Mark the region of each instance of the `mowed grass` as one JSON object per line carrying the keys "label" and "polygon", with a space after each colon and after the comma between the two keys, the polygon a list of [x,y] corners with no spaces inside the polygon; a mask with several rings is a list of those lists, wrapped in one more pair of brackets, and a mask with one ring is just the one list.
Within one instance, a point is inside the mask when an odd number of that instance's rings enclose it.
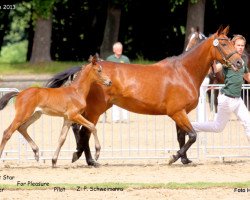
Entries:
{"label": "mowed grass", "polygon": [[14,64],[4,63],[0,63],[0,75],[13,75],[32,74],[54,74],[65,70],[72,67],[76,66],[80,66],[84,64],[86,64],[86,62],[52,62],[35,64],[31,64],[27,62],[28,63],[20,63]]}
{"label": "mowed grass", "polygon": [[181,183],[174,182],[166,183],[156,183],[158,184],[150,183],[129,183],[109,182],[105,183],[83,184],[67,184],[63,183],[53,184],[49,184],[49,186],[29,186],[27,185],[23,186],[19,186],[11,184],[0,184],[0,188],[6,190],[37,190],[52,189],[56,187],[64,188],[68,190],[92,190],[90,189],[99,190],[112,190],[117,189],[121,190],[132,189],[198,189],[221,188],[250,188],[250,181],[246,181],[248,182],[203,182]]}
{"label": "mowed grass", "polygon": [[[0,76],[3,75],[13,75],[32,74],[53,74],[64,71],[65,70],[75,66],[80,66],[87,63],[89,61],[75,62],[65,62],[53,61],[53,62],[34,64],[30,64],[29,62],[12,64],[14,63],[0,63]],[[142,60],[136,60],[131,63],[143,64],[145,65],[154,63],[154,61]]]}

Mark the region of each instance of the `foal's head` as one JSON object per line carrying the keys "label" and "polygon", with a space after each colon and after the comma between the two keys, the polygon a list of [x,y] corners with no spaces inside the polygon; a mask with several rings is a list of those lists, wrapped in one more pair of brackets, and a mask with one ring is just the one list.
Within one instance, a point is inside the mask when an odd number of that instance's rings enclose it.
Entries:
{"label": "foal's head", "polygon": [[102,72],[102,67],[98,62],[97,64],[98,58],[98,56],[96,55],[89,57],[89,61],[92,62],[85,67],[91,67],[90,75],[93,79],[94,80],[98,83],[108,86],[111,86],[112,84],[112,82],[109,77]]}

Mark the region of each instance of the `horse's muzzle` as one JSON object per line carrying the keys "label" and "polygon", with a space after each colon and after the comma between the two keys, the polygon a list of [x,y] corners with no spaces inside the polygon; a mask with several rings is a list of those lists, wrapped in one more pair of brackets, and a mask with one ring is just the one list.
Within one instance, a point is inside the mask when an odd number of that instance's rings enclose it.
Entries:
{"label": "horse's muzzle", "polygon": [[243,67],[244,63],[245,62],[241,59],[242,60],[238,60],[233,64],[231,64],[231,68],[235,71],[237,71]]}
{"label": "horse's muzzle", "polygon": [[242,60],[238,60],[236,63],[236,67],[239,69],[241,69],[243,67],[244,63],[245,62],[241,59]]}
{"label": "horse's muzzle", "polygon": [[105,85],[107,86],[111,86],[112,85],[112,81],[110,79],[109,81],[105,81]]}

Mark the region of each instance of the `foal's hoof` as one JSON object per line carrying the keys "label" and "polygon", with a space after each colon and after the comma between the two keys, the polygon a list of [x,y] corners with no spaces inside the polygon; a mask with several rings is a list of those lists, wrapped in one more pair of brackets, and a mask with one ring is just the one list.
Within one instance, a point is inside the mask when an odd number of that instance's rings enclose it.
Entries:
{"label": "foal's hoof", "polygon": [[187,158],[181,158],[181,162],[185,165],[191,163],[193,162]]}
{"label": "foal's hoof", "polygon": [[57,159],[56,161],[56,159],[52,159],[52,168],[56,168]]}
{"label": "foal's hoof", "polygon": [[170,158],[168,162],[169,165],[173,164],[175,162],[179,159],[179,157],[175,155],[171,155],[173,156],[170,156]]}
{"label": "foal's hoof", "polygon": [[39,150],[33,150],[34,154],[34,157],[37,162],[39,161]]}
{"label": "foal's hoof", "polygon": [[99,155],[101,154],[97,153],[95,155],[95,160],[97,161],[99,157]]}
{"label": "foal's hoof", "polygon": [[35,156],[34,156],[36,161],[38,162],[39,160],[39,154],[37,153],[36,152]]}

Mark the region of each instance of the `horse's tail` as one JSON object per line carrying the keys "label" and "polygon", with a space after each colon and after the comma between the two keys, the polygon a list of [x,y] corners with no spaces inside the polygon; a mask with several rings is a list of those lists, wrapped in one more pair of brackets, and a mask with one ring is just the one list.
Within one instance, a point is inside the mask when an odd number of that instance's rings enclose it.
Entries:
{"label": "horse's tail", "polygon": [[0,110],[3,110],[6,106],[10,99],[18,95],[20,93],[18,92],[12,92],[5,94],[0,100]]}
{"label": "horse's tail", "polygon": [[53,76],[53,77],[49,79],[45,85],[45,87],[52,88],[56,88],[62,86],[66,81],[70,79],[72,82],[74,75],[75,74],[83,68],[79,66],[75,66],[77,67],[73,67],[57,74]]}

